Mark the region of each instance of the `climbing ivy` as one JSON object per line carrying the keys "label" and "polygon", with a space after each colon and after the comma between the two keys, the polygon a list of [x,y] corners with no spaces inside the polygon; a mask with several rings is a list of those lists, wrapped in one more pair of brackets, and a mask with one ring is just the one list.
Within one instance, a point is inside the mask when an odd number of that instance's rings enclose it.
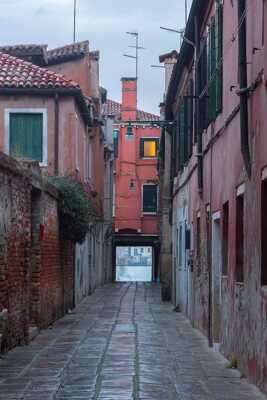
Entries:
{"label": "climbing ivy", "polygon": [[59,217],[60,231],[63,238],[74,242],[83,243],[86,237],[86,235],[89,229],[89,225],[92,213],[92,204],[82,184],[70,177],[50,177],[48,182],[56,188],[59,194]]}

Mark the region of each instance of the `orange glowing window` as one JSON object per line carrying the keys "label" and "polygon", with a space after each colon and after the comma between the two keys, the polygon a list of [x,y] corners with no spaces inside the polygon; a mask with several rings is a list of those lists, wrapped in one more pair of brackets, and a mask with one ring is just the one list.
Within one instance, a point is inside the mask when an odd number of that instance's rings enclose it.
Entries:
{"label": "orange glowing window", "polygon": [[140,144],[141,148],[140,149],[140,156],[143,158],[153,158],[157,157],[158,147],[158,139],[148,139],[142,138]]}

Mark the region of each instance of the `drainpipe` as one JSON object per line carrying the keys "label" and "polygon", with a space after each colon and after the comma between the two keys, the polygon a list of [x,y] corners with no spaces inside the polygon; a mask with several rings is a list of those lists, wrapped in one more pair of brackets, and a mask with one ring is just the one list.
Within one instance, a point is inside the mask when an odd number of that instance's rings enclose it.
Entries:
{"label": "drainpipe", "polygon": [[243,21],[240,27],[238,39],[239,65],[239,72],[240,88],[238,94],[240,97],[240,130],[241,150],[243,157],[246,170],[249,176],[251,175],[251,161],[249,145],[248,113],[248,102],[249,90],[247,80],[247,52],[246,45],[247,39],[246,16],[246,0],[238,0],[238,18],[240,22],[243,17]]}
{"label": "drainpipe", "polygon": [[[200,193],[202,193],[203,187],[203,160],[202,137],[202,133],[200,115],[199,82],[199,71],[195,61],[195,103],[196,115],[195,122],[196,126],[195,126],[197,134],[197,143],[198,175],[198,189]],[[200,49],[199,29],[197,16],[194,20],[195,29],[194,27],[195,33],[195,59],[198,60]]]}
{"label": "drainpipe", "polygon": [[55,110],[54,121],[55,126],[54,129],[54,173],[56,177],[59,173],[59,97],[57,92],[55,95],[54,101],[55,103],[54,112]]}

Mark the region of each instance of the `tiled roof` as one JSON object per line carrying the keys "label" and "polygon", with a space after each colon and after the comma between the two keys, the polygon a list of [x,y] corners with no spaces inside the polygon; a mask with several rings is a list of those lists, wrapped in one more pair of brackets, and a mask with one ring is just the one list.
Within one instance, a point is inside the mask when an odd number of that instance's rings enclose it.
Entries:
{"label": "tiled roof", "polygon": [[10,54],[16,52],[17,54],[21,53],[24,55],[25,53],[33,55],[37,55],[42,54],[47,51],[47,45],[43,44],[19,44],[17,45],[12,45],[0,46],[0,50],[1,52]]}
{"label": "tiled roof", "polygon": [[79,85],[74,81],[66,79],[63,75],[55,73],[45,68],[39,67],[31,63],[9,55],[0,52],[0,88],[36,88],[40,89],[49,88],[75,88],[79,89]]}
{"label": "tiled roof", "polygon": [[58,63],[59,62],[63,62],[67,60],[79,57],[83,57],[84,55],[89,53],[89,42],[87,41],[83,41],[81,42],[73,43],[69,45],[64,46],[53,49],[47,51],[48,64]]}
{"label": "tiled roof", "polygon": [[[111,100],[108,99],[106,103],[103,106],[103,112],[104,116],[113,116],[118,119],[120,119],[122,104],[115,101]],[[146,112],[141,110],[137,110],[137,120],[148,121],[153,120],[155,121],[160,119],[161,118],[157,115],[149,113]]]}

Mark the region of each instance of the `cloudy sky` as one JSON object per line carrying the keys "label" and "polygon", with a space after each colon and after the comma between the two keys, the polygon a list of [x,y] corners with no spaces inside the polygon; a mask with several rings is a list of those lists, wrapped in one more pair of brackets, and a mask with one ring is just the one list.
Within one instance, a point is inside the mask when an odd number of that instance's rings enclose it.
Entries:
{"label": "cloudy sky", "polygon": [[[101,85],[108,89],[108,97],[117,101],[121,100],[120,77],[125,76],[135,76],[135,60],[123,57],[123,53],[134,54],[134,49],[127,47],[134,44],[134,39],[124,32],[138,30],[140,37],[140,44],[147,49],[140,52],[139,108],[152,112],[158,113],[158,106],[161,100],[164,88],[163,69],[150,68],[150,64],[158,64],[158,56],[173,49],[177,49],[179,44],[179,38],[177,34],[163,31],[158,28],[164,26],[175,28],[182,28],[184,24],[184,0],[166,0],[162,1],[152,0],[77,0],[77,41],[89,39],[91,50],[101,50]],[[0,0],[1,11],[0,18],[0,45],[7,44],[30,43],[45,43],[50,47],[59,46],[73,42],[73,0]]]}

